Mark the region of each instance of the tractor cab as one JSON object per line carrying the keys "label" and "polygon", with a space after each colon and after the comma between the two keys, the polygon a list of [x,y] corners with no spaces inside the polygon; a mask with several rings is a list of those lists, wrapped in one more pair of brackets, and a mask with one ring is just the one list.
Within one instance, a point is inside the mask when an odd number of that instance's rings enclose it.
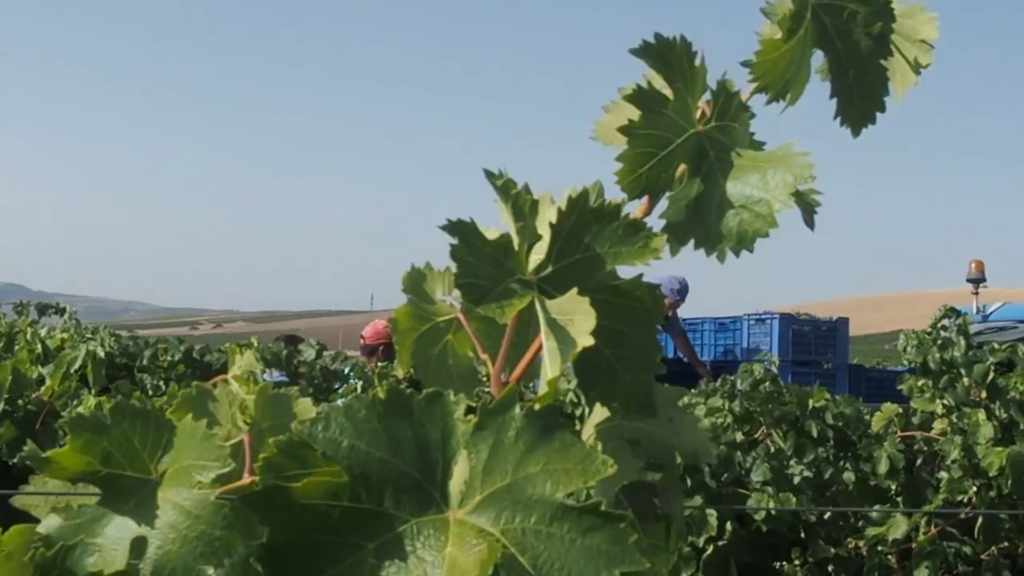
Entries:
{"label": "tractor cab", "polygon": [[984,261],[973,260],[969,263],[966,282],[972,286],[971,292],[973,299],[972,306],[958,308],[970,316],[971,324],[970,331],[975,340],[979,342],[995,342],[1002,343],[1024,341],[1024,303],[1012,302],[1000,302],[989,304],[979,303],[981,289],[986,287],[987,279]]}

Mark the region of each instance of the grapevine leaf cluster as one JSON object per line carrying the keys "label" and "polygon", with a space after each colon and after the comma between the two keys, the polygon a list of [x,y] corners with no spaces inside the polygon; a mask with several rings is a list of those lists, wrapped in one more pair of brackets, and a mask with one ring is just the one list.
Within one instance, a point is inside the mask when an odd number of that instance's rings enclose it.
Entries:
{"label": "grapevine leaf cluster", "polygon": [[620,98],[609,104],[595,126],[593,139],[619,149],[617,182],[630,200],[644,199],[646,212],[666,198],[662,227],[673,255],[689,245],[721,261],[752,251],[756,242],[778,227],[778,213],[797,207],[807,228],[813,231],[821,194],[813,185],[816,179],[809,154],[788,143],[770,149],[750,131],[755,114],[748,102],[756,94],[764,95],[767,104],[783,102],[788,109],[801,98],[811,78],[814,58],[820,52],[825,58],[817,73],[831,86],[830,97],[836,101],[836,119],[856,137],[878,120],[891,94],[901,97],[931,64],[938,31],[938,18],[919,3],[895,3],[891,0],[850,0],[842,3],[813,0],[773,0],[762,11],[766,19],[754,57],[744,62],[752,87],[744,93],[724,75],[711,82],[705,62],[686,37],[657,35],[629,51],[649,68],[644,82],[619,90]]}
{"label": "grapevine leaf cluster", "polygon": [[[829,85],[839,123],[856,137],[885,111],[890,95],[901,96],[931,64],[938,20],[920,5],[883,0],[776,0],[766,5],[758,49],[744,65],[752,85],[744,91],[725,76],[713,77],[687,37],[656,34],[629,52],[649,68],[644,82],[622,90],[595,127],[595,138],[618,149],[617,199],[599,181],[556,195],[538,194],[503,171],[484,171],[505,229],[484,228],[471,218],[450,218],[440,228],[451,240],[448,264],[412,266],[401,280],[406,301],[391,318],[397,362],[370,366],[312,341],[296,348],[250,342],[211,348],[173,339],[151,339],[84,324],[62,305],[18,303],[0,322],[0,482],[20,489],[0,518],[0,573],[15,575],[330,574],[579,575],[1014,573],[1023,571],[1024,516],[1016,514],[1024,489],[1024,345],[976,345],[959,313],[943,309],[928,329],[903,335],[900,354],[918,371],[900,384],[911,403],[871,408],[819,388],[786,385],[771,367],[757,363],[691,391],[655,383],[663,368],[657,331],[667,312],[662,293],[642,276],[623,273],[690,246],[722,261],[751,251],[778,226],[778,214],[795,207],[812,230],[821,204],[809,155],[788,142],[771,148],[754,135],[753,96],[792,107],[803,95],[814,72]],[[660,229],[646,220],[663,201]],[[264,382],[268,369],[286,375],[286,382]]]}

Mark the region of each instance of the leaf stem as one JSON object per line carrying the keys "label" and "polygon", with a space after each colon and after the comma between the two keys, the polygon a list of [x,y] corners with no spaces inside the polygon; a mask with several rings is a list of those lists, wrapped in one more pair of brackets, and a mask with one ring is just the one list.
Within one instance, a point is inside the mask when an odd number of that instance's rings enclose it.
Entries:
{"label": "leaf stem", "polygon": [[54,404],[50,401],[46,399],[46,403],[37,420],[35,426],[35,430],[38,431],[41,427],[43,423],[45,417],[50,408]]}
{"label": "leaf stem", "polygon": [[924,437],[931,438],[937,440],[944,440],[944,437],[932,433],[921,431],[908,431],[904,432],[900,432],[896,434],[896,438],[913,437]]}
{"label": "leaf stem", "polygon": [[216,491],[219,496],[236,489],[254,484],[258,481],[258,476],[250,476],[231,483],[221,487]]}
{"label": "leaf stem", "polygon": [[507,325],[495,363],[491,368],[490,392],[495,398],[502,393],[507,385],[502,376],[517,324],[518,316],[518,311],[512,317]]}
{"label": "leaf stem", "polygon": [[479,358],[484,361],[489,373],[493,373],[494,367],[490,357],[486,352],[469,323],[468,319],[464,313],[460,310],[456,314],[457,317],[469,336]]}
{"label": "leaf stem", "polygon": [[519,362],[513,371],[509,379],[509,384],[516,384],[522,377],[541,351],[543,347],[542,335],[538,334],[534,341]]}
{"label": "leaf stem", "polygon": [[252,455],[251,434],[248,430],[242,436],[244,461],[243,459],[243,474],[242,479],[244,480],[255,477],[253,469]]}

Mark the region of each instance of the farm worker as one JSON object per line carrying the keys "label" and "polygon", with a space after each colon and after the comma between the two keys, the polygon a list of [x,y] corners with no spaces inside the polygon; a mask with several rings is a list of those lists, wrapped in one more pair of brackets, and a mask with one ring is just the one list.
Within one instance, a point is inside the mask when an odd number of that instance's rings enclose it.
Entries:
{"label": "farm worker", "polygon": [[274,343],[282,343],[285,347],[295,349],[297,348],[306,341],[302,336],[292,333],[287,334],[282,334],[274,339]]}
{"label": "farm worker", "polygon": [[360,332],[360,354],[362,358],[372,365],[382,362],[388,363],[394,362],[396,355],[388,320],[373,320]]}
{"label": "farm worker", "polygon": [[[304,338],[296,334],[281,334],[272,341],[276,344],[282,344],[293,351],[306,341]],[[263,381],[268,382],[273,382],[284,383],[288,382],[287,376],[282,372],[275,370],[269,370],[263,374]]]}
{"label": "farm worker", "polygon": [[661,329],[671,337],[677,349],[681,351],[686,359],[694,369],[704,377],[710,379],[714,379],[713,374],[699,357],[682,325],[678,313],[679,308],[686,301],[689,291],[688,281],[683,276],[667,276],[659,280],[660,288],[665,299],[666,313]]}

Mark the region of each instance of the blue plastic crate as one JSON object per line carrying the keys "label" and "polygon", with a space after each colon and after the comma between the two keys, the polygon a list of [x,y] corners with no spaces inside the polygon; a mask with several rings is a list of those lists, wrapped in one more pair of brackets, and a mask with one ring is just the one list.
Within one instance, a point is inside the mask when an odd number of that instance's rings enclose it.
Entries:
{"label": "blue plastic crate", "polygon": [[850,394],[866,404],[880,404],[888,402],[900,404],[906,404],[910,400],[897,388],[901,377],[915,372],[914,368],[906,367],[889,368],[881,367],[871,367],[858,364],[850,364]]}
{"label": "blue plastic crate", "polygon": [[[706,361],[715,361],[738,360],[742,359],[742,342],[743,324],[741,316],[728,316],[724,317],[707,317],[683,319],[681,323],[700,359]],[[662,346],[664,358],[675,358],[679,353],[671,339],[667,334],[661,332],[658,337]]]}
{"label": "blue plastic crate", "polygon": [[778,366],[778,373],[782,381],[800,386],[809,387],[817,385],[827,390],[834,395],[848,394],[850,385],[850,374],[848,364],[803,364],[781,363]]}
{"label": "blue plastic crate", "polygon": [[786,313],[758,313],[743,315],[742,320],[742,359],[753,359],[764,353],[776,358],[781,362],[828,362],[836,364],[846,364],[849,360],[849,319],[844,317],[829,319],[812,319],[802,318]]}
{"label": "blue plastic crate", "polygon": [[[681,359],[667,359],[663,361],[667,367],[665,373],[656,377],[656,381],[667,385],[694,389],[700,382],[702,377],[689,363]],[[716,377],[727,375],[734,375],[738,372],[742,362],[738,361],[709,361],[706,365]]]}

